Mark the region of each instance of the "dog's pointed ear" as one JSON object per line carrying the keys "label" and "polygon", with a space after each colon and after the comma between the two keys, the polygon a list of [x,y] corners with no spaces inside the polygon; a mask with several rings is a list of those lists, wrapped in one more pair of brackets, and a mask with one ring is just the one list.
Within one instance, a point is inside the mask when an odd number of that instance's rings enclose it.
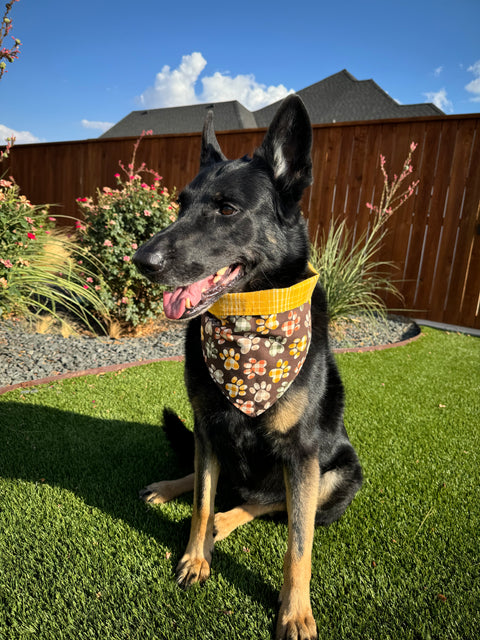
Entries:
{"label": "dog's pointed ear", "polygon": [[227,159],[222,152],[216,138],[213,123],[213,110],[209,109],[206,116],[203,128],[200,161],[200,169],[216,163],[227,160]]}
{"label": "dog's pointed ear", "polygon": [[255,155],[263,158],[271,168],[276,186],[279,192],[290,196],[293,201],[297,202],[301,199],[304,189],[312,183],[312,163],[311,158],[312,132],[310,119],[303,101],[295,94],[287,96],[283,101],[271,123],[261,146],[256,150]]}

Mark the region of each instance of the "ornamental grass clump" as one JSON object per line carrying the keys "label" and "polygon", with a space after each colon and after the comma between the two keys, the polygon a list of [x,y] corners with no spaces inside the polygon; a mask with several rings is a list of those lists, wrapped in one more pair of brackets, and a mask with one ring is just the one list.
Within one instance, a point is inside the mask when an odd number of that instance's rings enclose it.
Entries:
{"label": "ornamental grass clump", "polygon": [[413,170],[410,158],[418,145],[412,141],[409,153],[404,163],[401,174],[390,179],[385,168],[385,156],[380,155],[380,166],[384,180],[380,204],[366,203],[372,217],[368,229],[354,242],[344,219],[340,222],[333,220],[326,236],[322,236],[318,246],[312,246],[311,261],[320,274],[320,280],[326,292],[330,319],[333,324],[340,319],[358,313],[370,316],[385,316],[386,308],[382,295],[390,293],[399,298],[403,298],[390,275],[394,263],[376,259],[387,233],[385,223],[393,214],[414,193],[419,181],[413,181],[405,188],[404,182]]}
{"label": "ornamental grass clump", "polygon": [[77,198],[84,220],[77,222],[77,229],[86,255],[95,255],[104,266],[96,275],[95,283],[112,320],[134,327],[158,316],[163,309],[162,296],[163,287],[153,285],[142,277],[131,261],[138,246],[175,220],[177,207],[175,193],[171,193],[161,184],[162,177],[143,163],[136,168],[136,154],[141,141],[150,131],[142,134],[135,144],[131,161],[126,167],[119,161],[123,175],[116,173],[117,189],[107,187],[97,190],[96,198]]}
{"label": "ornamental grass clump", "polygon": [[64,234],[55,229],[55,218],[50,215],[47,207],[33,206],[25,196],[20,194],[19,186],[12,180],[0,179],[0,318],[17,317],[36,321],[39,315],[46,313],[65,323],[74,315],[89,327],[94,319],[90,309],[99,314],[105,314],[106,310],[94,289],[90,289],[88,282],[91,272],[87,262],[81,259],[81,249]]}

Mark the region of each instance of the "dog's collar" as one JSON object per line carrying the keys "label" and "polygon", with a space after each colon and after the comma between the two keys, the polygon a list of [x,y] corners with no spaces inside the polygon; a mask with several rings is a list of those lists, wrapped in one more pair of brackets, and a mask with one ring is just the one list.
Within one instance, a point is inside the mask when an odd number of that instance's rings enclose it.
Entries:
{"label": "dog's collar", "polygon": [[309,264],[311,276],[306,279],[287,288],[275,289],[238,293],[226,293],[209,308],[208,312],[220,319],[228,316],[252,315],[256,316],[267,315],[274,313],[282,313],[299,307],[310,300],[319,276],[318,272]]}

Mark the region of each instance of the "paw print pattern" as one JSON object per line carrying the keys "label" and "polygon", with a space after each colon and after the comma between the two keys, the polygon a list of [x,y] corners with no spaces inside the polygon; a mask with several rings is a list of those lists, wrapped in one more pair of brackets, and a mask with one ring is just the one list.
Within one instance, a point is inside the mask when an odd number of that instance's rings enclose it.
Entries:
{"label": "paw print pattern", "polygon": [[285,312],[259,316],[228,316],[222,319],[207,313],[202,316],[201,333],[203,354],[211,379],[228,399],[241,411],[247,415],[253,417],[260,415],[286,392],[305,362],[311,339],[311,322],[310,303],[305,303],[300,307]]}

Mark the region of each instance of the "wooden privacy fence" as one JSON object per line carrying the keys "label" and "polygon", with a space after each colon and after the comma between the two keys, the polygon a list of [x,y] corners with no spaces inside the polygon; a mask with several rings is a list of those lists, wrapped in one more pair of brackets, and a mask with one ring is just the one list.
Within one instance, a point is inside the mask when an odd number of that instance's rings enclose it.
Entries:
{"label": "wooden privacy fence", "polygon": [[[480,329],[480,115],[470,115],[319,125],[313,126],[313,149],[314,183],[306,192],[302,205],[312,239],[325,232],[333,220],[346,219],[356,238],[368,227],[370,218],[367,202],[378,203],[383,184],[379,161],[380,152],[386,157],[386,167],[390,174],[400,174],[412,140],[419,144],[413,158],[414,170],[410,177],[421,181],[414,194],[388,221],[389,233],[378,259],[393,261],[396,267],[392,274],[403,296],[406,313],[430,320]],[[94,195],[97,188],[115,185],[114,173],[119,172],[118,160],[129,163],[135,138],[121,138],[15,146],[12,151],[8,169],[32,203],[59,203],[63,214],[79,216],[75,198]],[[138,149],[137,160],[162,173],[165,186],[182,188],[197,173],[201,134],[147,136]],[[261,143],[265,129],[218,133],[218,139],[227,157],[236,158],[252,152]],[[399,300],[387,296],[386,302],[391,308],[399,306]]]}

